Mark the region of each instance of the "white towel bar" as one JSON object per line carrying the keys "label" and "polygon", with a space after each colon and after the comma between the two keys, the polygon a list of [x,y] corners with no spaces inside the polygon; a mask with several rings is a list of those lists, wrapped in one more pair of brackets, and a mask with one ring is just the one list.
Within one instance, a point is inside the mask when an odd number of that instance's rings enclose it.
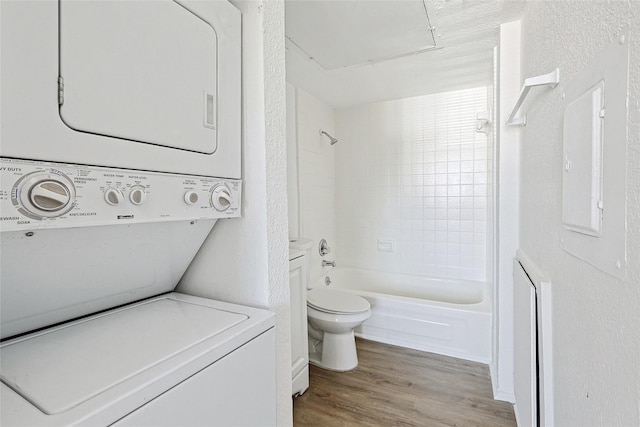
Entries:
{"label": "white towel bar", "polygon": [[526,115],[524,115],[517,117],[516,116],[528,94],[531,88],[535,86],[542,86],[549,85],[553,88],[557,87],[560,81],[560,76],[559,69],[557,68],[550,73],[525,79],[520,95],[515,105],[513,110],[506,123],[507,125],[516,126],[526,126]]}

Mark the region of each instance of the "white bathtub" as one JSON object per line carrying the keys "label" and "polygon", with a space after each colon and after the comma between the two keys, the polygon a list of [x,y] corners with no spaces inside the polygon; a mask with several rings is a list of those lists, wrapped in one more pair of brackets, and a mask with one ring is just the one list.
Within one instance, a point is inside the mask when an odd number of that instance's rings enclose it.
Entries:
{"label": "white bathtub", "polygon": [[[490,363],[491,351],[491,307],[489,288],[487,283],[396,274],[352,268],[335,268],[327,274],[331,280],[331,288],[361,295],[370,302],[373,315],[356,330],[356,335],[363,338],[395,345],[486,363]],[[325,286],[325,275],[314,286]]]}

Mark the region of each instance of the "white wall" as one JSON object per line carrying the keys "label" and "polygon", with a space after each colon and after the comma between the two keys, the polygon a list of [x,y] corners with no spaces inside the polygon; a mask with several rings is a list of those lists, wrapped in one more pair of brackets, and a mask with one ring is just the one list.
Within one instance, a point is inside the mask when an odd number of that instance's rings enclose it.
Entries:
{"label": "white wall", "polygon": [[178,291],[200,296],[269,309],[276,313],[277,376],[277,407],[278,425],[285,426],[292,425],[289,291],[288,282],[288,232],[287,227],[285,92],[284,23],[284,5],[282,1],[261,1],[250,0],[233,2],[243,12],[243,197],[242,218],[219,221],[178,285]]}
{"label": "white wall", "polygon": [[[476,114],[488,109],[488,89],[478,88],[383,102],[339,110],[337,114],[337,132],[341,140],[336,152],[336,204],[339,264],[406,274],[425,275],[486,281],[487,277],[487,258],[492,256],[487,250],[487,239],[492,237],[490,230],[492,197],[492,150],[486,134],[475,132]],[[378,240],[392,240],[393,252],[378,251]]]}
{"label": "white wall", "polygon": [[[562,71],[560,88],[539,95],[528,109],[528,125],[522,129],[521,169],[520,247],[552,282],[553,302],[553,349],[555,426],[640,426],[640,314],[640,106],[640,1],[587,2],[583,1],[562,2],[529,2],[523,21],[523,78],[546,73],[557,67]],[[627,274],[625,280],[618,280],[563,251],[560,246],[562,198],[562,87],[579,73],[602,48],[609,43],[623,26],[629,27],[630,42],[629,103],[630,107],[627,148]]]}
{"label": "white wall", "polygon": [[299,185],[297,135],[297,95],[296,88],[287,82],[286,89],[286,122],[287,168],[287,184],[288,204],[289,240],[297,240],[300,236],[300,214]]}
{"label": "white wall", "polygon": [[500,45],[498,51],[498,63],[497,78],[499,82],[496,119],[497,143],[495,148],[496,158],[496,244],[495,248],[496,260],[493,321],[493,359],[490,366],[494,398],[514,402],[514,323],[513,308],[513,259],[516,255],[519,238],[519,174],[520,132],[519,128],[507,127],[505,124],[513,106],[518,98],[521,86],[520,69],[520,41],[521,25],[520,20],[500,25]]}
{"label": "white wall", "polygon": [[[341,136],[335,132],[335,113],[333,108],[317,98],[298,88],[296,92],[297,116],[297,137],[300,202],[300,227],[301,237],[310,238],[315,242],[311,251],[310,266],[310,278],[312,282],[322,276],[325,271],[329,271],[330,267],[323,268],[317,248],[320,239],[325,238],[333,251],[323,259],[335,260],[337,248],[335,223],[336,219],[335,200],[335,149],[342,143]],[[335,145],[331,145],[328,137],[319,134],[320,129],[341,140]]]}

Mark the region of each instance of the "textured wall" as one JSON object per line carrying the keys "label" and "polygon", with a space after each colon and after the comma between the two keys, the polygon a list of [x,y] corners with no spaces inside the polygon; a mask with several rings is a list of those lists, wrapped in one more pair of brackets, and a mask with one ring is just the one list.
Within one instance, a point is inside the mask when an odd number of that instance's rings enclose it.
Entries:
{"label": "textured wall", "polygon": [[289,239],[298,239],[300,236],[300,213],[299,186],[297,134],[297,95],[296,88],[287,82],[286,89],[286,122],[287,168],[287,183],[288,205],[289,235]]}
{"label": "textured wall", "polygon": [[[638,360],[640,351],[640,208],[640,1],[556,1],[550,2],[529,2],[523,19],[523,77],[543,74],[559,66],[562,82],[559,89],[540,95],[528,110],[528,124],[522,131],[521,160],[521,209],[520,246],[546,274],[553,284],[554,384],[555,425],[563,426],[640,425],[640,367]],[[562,196],[562,85],[571,80],[626,25],[630,32],[630,115],[627,146],[627,276],[625,280],[618,280],[563,251],[560,246]]]}
{"label": "textured wall", "polygon": [[284,29],[284,0],[275,1],[264,1],[263,18],[264,56],[263,60],[264,72],[264,91],[266,163],[266,185],[265,194],[267,201],[266,219],[267,223],[268,285],[269,289],[268,308],[276,312],[277,318],[276,336],[277,354],[276,374],[277,378],[277,417],[279,426],[292,425],[291,377],[290,310],[289,285],[287,185],[286,144],[286,99]]}
{"label": "textured wall", "polygon": [[243,14],[243,195],[242,218],[219,221],[180,282],[178,291],[200,296],[269,309],[276,313],[276,330],[277,364],[276,368],[278,425],[287,426],[292,424],[289,291],[288,280],[288,241],[286,177],[286,157],[284,43],[284,5],[282,1],[259,1],[249,0],[233,2]]}

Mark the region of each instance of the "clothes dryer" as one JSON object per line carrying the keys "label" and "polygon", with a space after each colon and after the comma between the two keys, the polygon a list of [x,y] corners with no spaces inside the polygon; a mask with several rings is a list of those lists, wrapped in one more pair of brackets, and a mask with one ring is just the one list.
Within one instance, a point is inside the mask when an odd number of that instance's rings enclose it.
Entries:
{"label": "clothes dryer", "polygon": [[32,1],[7,0],[0,2],[0,49],[2,53],[0,131],[3,157],[232,178],[240,178],[241,96],[241,13],[227,1],[165,0],[143,1],[91,0]]}

